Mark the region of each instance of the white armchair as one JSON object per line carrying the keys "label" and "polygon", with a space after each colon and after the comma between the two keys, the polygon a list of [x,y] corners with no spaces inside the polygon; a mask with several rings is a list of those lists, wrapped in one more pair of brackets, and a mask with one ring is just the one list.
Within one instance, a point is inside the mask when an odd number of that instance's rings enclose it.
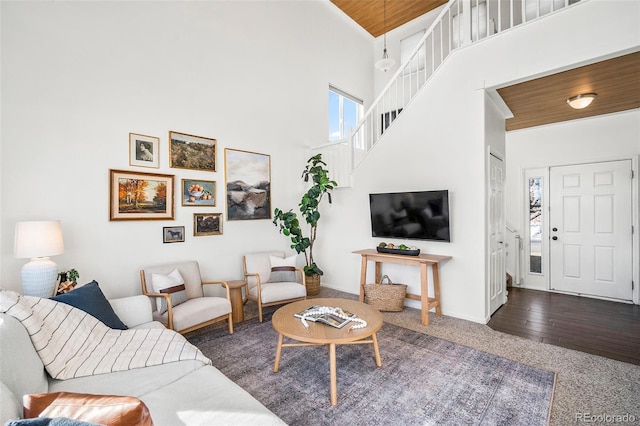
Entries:
{"label": "white armchair", "polygon": [[[232,313],[228,284],[224,281],[202,281],[198,263],[194,261],[183,261],[144,268],[140,272],[142,290],[143,294],[153,298],[153,319],[162,322],[169,328],[183,334],[217,322],[227,320],[230,335],[233,331]],[[203,285],[220,284],[226,291],[226,297],[205,296]]]}
{"label": "white armchair", "polygon": [[277,251],[264,252],[248,253],[243,256],[243,271],[247,286],[246,295],[247,299],[256,301],[258,305],[259,321],[263,321],[262,308],[268,306],[282,304],[305,299],[307,294],[304,270],[295,266],[296,255],[285,259],[283,252]]}

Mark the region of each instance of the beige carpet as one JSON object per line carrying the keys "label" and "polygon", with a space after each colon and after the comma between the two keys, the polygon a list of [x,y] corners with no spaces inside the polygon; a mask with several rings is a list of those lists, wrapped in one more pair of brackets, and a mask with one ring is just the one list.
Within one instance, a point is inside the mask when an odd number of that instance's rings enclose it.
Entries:
{"label": "beige carpet", "polygon": [[[640,424],[640,366],[630,364],[572,350],[532,341],[495,331],[487,326],[446,316],[436,317],[434,313],[430,313],[430,323],[427,327],[420,324],[420,310],[410,308],[406,308],[400,313],[383,312],[385,322],[390,323],[465,345],[526,364],[557,372],[555,393],[551,412],[550,425],[562,426],[572,424],[582,424],[584,419],[590,419],[594,424],[599,418],[588,416],[625,416],[636,419],[628,424]],[[320,297],[337,297],[357,299],[354,295],[322,287]],[[245,318],[257,317],[257,305],[249,300],[245,306]]]}

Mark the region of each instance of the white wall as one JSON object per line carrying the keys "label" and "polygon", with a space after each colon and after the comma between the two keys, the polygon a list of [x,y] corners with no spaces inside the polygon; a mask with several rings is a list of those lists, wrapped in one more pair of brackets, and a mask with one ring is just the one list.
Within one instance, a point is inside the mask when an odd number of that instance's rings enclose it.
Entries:
{"label": "white wall", "polygon": [[[1,220],[1,281],[4,288],[21,291],[20,268],[27,260],[13,258],[13,229],[18,220],[61,219],[65,241],[65,254],[53,258],[61,269],[77,268],[83,282],[96,279],[110,298],[140,293],[138,268],[175,259],[198,259],[205,278],[240,279],[242,252],[275,248],[288,250],[288,243],[269,220],[224,222],[222,236],[192,237],[193,212],[222,212],[225,219],[224,147],[270,154],[273,207],[296,206],[304,186],[299,178],[306,159],[304,147],[326,142],[328,124],[328,84],[336,84],[371,103],[373,70],[371,55],[373,38],[349,20],[328,1],[217,2],[1,2],[2,69]],[[176,196],[175,220],[109,222],[108,181],[109,168],[174,174],[177,188],[182,178],[216,180],[219,198],[214,208],[182,207]],[[216,173],[169,168],[167,136],[169,129],[217,139]],[[160,137],[160,169],[129,167],[128,132]],[[162,244],[162,226],[185,225],[186,243]]]}
{"label": "white wall", "polygon": [[[497,112],[491,104],[485,105],[485,92],[502,86],[575,66],[581,63],[639,48],[640,42],[636,34],[640,24],[640,2],[614,2],[591,0],[454,52],[425,88],[388,131],[356,173],[353,188],[339,191],[335,196],[336,202],[328,211],[316,253],[318,261],[326,265],[324,282],[349,292],[358,293],[360,258],[351,251],[376,247],[380,240],[371,237],[368,198],[369,192],[381,192],[442,189],[450,190],[452,243],[424,242],[411,242],[424,252],[451,255],[452,259],[443,265],[440,271],[443,314],[484,322],[488,319],[486,279],[485,210],[485,168],[487,145],[494,140],[499,147],[505,137],[498,135],[495,124]],[[383,268],[383,273],[389,273],[393,281],[408,284],[410,291],[419,287],[419,275],[416,268],[389,265]],[[593,31],[592,22],[599,22],[598,31]],[[485,122],[486,111],[489,107],[490,122]]]}

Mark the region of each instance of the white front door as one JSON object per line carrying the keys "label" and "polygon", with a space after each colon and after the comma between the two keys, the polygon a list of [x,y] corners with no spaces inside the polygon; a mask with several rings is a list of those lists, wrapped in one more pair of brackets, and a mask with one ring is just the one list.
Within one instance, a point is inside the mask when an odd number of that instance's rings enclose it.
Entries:
{"label": "white front door", "polygon": [[504,168],[503,161],[490,154],[490,168],[489,199],[488,201],[489,209],[489,302],[490,314],[492,314],[501,306],[506,302],[506,273],[504,235],[505,230],[504,179]]}
{"label": "white front door", "polygon": [[554,290],[630,301],[632,297],[632,167],[630,159],[550,168],[550,288]]}

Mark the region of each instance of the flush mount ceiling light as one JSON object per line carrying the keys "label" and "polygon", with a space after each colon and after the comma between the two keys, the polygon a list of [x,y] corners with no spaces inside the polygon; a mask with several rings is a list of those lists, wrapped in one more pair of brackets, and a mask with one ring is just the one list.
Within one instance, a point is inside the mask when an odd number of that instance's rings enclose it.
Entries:
{"label": "flush mount ceiling light", "polygon": [[386,0],[384,2],[384,19],[383,23],[384,27],[384,36],[383,34],[384,42],[383,58],[375,63],[375,67],[385,72],[389,69],[395,64],[394,60],[388,57],[386,42]]}
{"label": "flush mount ceiling light", "polygon": [[597,96],[595,93],[588,93],[584,94],[580,94],[576,96],[570,98],[566,101],[572,108],[577,109],[581,109],[585,108],[590,105]]}

